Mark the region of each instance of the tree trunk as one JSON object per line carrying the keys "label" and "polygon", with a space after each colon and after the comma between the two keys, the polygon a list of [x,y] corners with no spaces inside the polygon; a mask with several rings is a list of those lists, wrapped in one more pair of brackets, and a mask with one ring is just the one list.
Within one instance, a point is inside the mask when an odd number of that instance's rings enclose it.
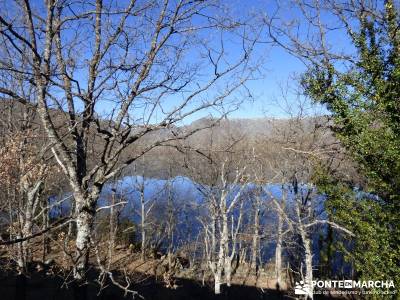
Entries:
{"label": "tree trunk", "polygon": [[[70,238],[74,235],[75,235],[74,229],[75,229],[73,221],[68,224],[68,230],[64,240],[64,246],[63,246],[65,251],[64,252],[63,258],[66,263],[67,261],[69,250],[69,244]],[[72,201],[71,204],[70,216],[72,217],[75,211],[75,206],[76,208],[75,201]]]}
{"label": "tree trunk", "polygon": [[222,277],[222,268],[218,268],[214,276],[215,283],[214,284],[214,291],[216,295],[219,295],[221,292],[221,287],[222,281],[221,283]]}
{"label": "tree trunk", "polygon": [[141,227],[141,257],[142,261],[145,261],[146,255],[146,237],[145,224],[144,209],[144,205],[142,205],[142,210]]}
{"label": "tree trunk", "polygon": [[111,203],[109,221],[109,237],[108,258],[108,269],[109,271],[111,266],[115,245],[115,243],[117,231],[117,215],[115,210],[116,198],[115,191],[114,189],[112,195],[111,199]]}
{"label": "tree trunk", "polygon": [[[49,240],[46,233],[44,235],[43,233],[42,246],[42,262],[45,263],[47,255],[50,251],[51,250]],[[45,207],[45,211],[43,213],[42,222],[43,222],[42,226],[42,230],[46,230],[45,229],[50,227],[49,218],[49,209]],[[45,204],[47,207],[47,202]]]}
{"label": "tree trunk", "polygon": [[141,232],[141,257],[142,261],[145,261],[146,257],[146,232],[145,228],[146,222],[145,201],[144,194],[144,181],[143,184],[141,187]]}
{"label": "tree trunk", "polygon": [[[17,244],[17,263],[19,271],[19,272],[24,273],[26,269],[25,258],[23,247],[24,247],[22,242]],[[16,236],[19,240],[19,238],[23,238],[22,234],[20,234]]]}
{"label": "tree trunk", "polygon": [[251,269],[255,271],[256,274],[257,272],[257,260],[258,250],[259,230],[259,217],[260,211],[257,207],[255,210],[254,219],[254,231],[252,243],[252,252],[251,265]]}
{"label": "tree trunk", "polygon": [[232,270],[232,262],[230,258],[230,257],[227,256],[225,260],[225,265],[224,272],[225,270],[226,282],[227,286],[229,287],[231,286]]}
{"label": "tree trunk", "polygon": [[309,290],[308,299],[313,299],[313,289],[312,282],[313,278],[312,267],[312,255],[311,242],[306,231],[306,230],[302,224],[300,224],[300,234],[301,236],[304,249],[305,265],[305,281],[309,286]]}
{"label": "tree trunk", "polygon": [[[311,213],[310,207],[305,205],[299,197],[300,196],[296,195],[296,210],[297,220],[298,224],[297,224],[300,235],[303,248],[304,252],[305,275],[304,280],[308,287],[308,295],[306,295],[306,299],[313,299],[313,289],[312,282],[313,278],[312,261],[312,256],[311,241],[306,227],[303,222],[304,217],[305,213],[307,217],[310,217]],[[306,208],[306,213],[302,211],[301,207]],[[296,185],[297,187],[297,182]]]}
{"label": "tree trunk", "polygon": [[282,217],[281,213],[278,213],[278,222],[277,235],[277,239],[275,255],[275,272],[277,283],[277,289],[281,289],[282,285]]}
{"label": "tree trunk", "polygon": [[74,270],[74,278],[79,281],[83,281],[85,280],[88,263],[90,248],[90,238],[92,230],[95,214],[95,209],[92,207],[86,207],[86,201],[84,202],[82,198],[78,200],[76,197],[77,207],[77,214],[76,223],[77,227],[76,248],[76,264]]}
{"label": "tree trunk", "polygon": [[228,226],[227,217],[224,211],[222,214],[222,229],[220,242],[219,247],[218,260],[216,268],[216,271],[214,275],[215,281],[215,294],[220,294],[221,290],[222,278],[222,273],[223,269],[225,272],[225,276],[227,276],[226,260],[227,256],[226,250],[228,242]]}
{"label": "tree trunk", "polygon": [[[22,255],[21,260],[22,258],[24,268],[26,268],[28,263],[32,262],[32,256],[29,244],[29,240],[26,240],[22,242]],[[24,226],[22,230],[22,236],[24,237],[32,235],[32,229],[33,227],[32,218],[31,214],[27,214]]]}
{"label": "tree trunk", "polygon": [[305,251],[305,260],[306,274],[305,281],[309,283],[310,287],[310,291],[309,298],[312,299],[313,299],[313,289],[312,282],[313,278],[312,267],[312,256],[311,245],[310,241],[307,236],[306,239],[304,243]]}
{"label": "tree trunk", "polygon": [[216,269],[214,273],[215,289],[214,287],[215,294],[219,294],[221,293],[222,275],[222,271],[224,268],[224,261],[225,263],[224,254],[224,249],[222,244],[221,242],[220,246],[217,264],[216,265]]}
{"label": "tree trunk", "polygon": [[[29,189],[25,186],[25,190],[29,190],[26,194],[26,201],[24,209],[24,214],[20,216],[20,221],[22,226],[21,233],[21,237],[26,237],[32,235],[33,224],[33,220],[36,208],[37,203],[40,196],[40,190],[42,186],[42,181],[38,181],[35,185]],[[32,257],[31,252],[29,244],[29,240],[25,240],[20,244],[18,254],[19,255],[18,260],[18,265],[22,270],[26,270],[27,264],[32,261]]]}
{"label": "tree trunk", "polygon": [[225,274],[226,282],[227,286],[231,286],[231,276],[232,272],[231,263],[231,259],[229,255],[229,239],[228,224],[228,220],[227,213],[223,210],[222,223],[221,243],[220,248],[220,259],[222,254],[224,272]]}

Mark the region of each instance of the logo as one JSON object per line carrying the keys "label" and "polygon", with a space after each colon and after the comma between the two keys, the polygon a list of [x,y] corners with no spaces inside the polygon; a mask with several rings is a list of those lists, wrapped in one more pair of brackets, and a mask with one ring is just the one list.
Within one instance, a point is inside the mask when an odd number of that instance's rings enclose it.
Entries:
{"label": "logo", "polygon": [[305,281],[295,282],[295,294],[298,295],[307,295],[311,294],[311,288],[310,284],[303,282]]}
{"label": "logo", "polygon": [[[393,280],[379,281],[368,280],[368,281],[340,280],[314,280],[310,282],[305,281],[301,280],[301,281],[295,283],[295,295],[301,295],[324,294],[328,293],[333,294],[355,294],[359,295],[364,294],[369,294],[373,293],[378,294],[385,294],[383,293],[395,294],[397,290],[394,290],[395,286]],[[382,290],[373,290],[375,289],[384,289]]]}

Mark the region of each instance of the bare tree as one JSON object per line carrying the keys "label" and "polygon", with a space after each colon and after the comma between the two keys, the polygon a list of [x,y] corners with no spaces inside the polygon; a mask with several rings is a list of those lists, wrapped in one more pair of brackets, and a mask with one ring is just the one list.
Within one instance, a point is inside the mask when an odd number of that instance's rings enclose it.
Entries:
{"label": "bare tree", "polygon": [[254,198],[252,202],[253,208],[253,215],[254,213],[253,222],[253,235],[252,239],[251,258],[251,269],[255,270],[256,276],[258,272],[258,261],[260,249],[260,239],[261,231],[260,221],[262,210],[263,205],[262,200],[261,189],[257,187],[257,189],[255,192]]}
{"label": "bare tree", "polygon": [[[244,169],[237,170],[231,182],[227,177],[229,172],[226,168],[226,162],[221,165],[219,180],[221,184],[213,187],[204,186],[201,188],[207,200],[211,222],[207,220],[202,222],[204,229],[204,239],[207,260],[207,264],[212,272],[214,277],[214,290],[215,294],[220,294],[223,281],[222,275],[224,274],[227,286],[231,286],[232,268],[232,264],[237,252],[237,239],[241,223],[243,211],[243,202],[241,198],[242,192],[245,187],[243,180],[244,176]],[[234,208],[240,206],[238,215],[234,217]]]}
{"label": "bare tree", "polygon": [[139,197],[140,207],[137,211],[137,213],[140,217],[140,224],[141,246],[141,260],[145,261],[148,253],[147,252],[150,237],[147,236],[148,229],[149,223],[148,217],[151,212],[155,202],[154,196],[146,199],[145,195],[146,183],[146,179],[143,172],[142,175],[143,176],[135,177],[133,185],[134,191],[137,191],[139,193]]}
{"label": "bare tree", "polygon": [[[42,221],[45,230],[48,222],[48,214],[52,205],[48,202],[47,193],[51,190],[52,184],[50,177],[58,173],[53,164],[44,143],[46,139],[41,136],[40,127],[35,124],[35,113],[31,106],[22,106],[6,100],[1,103],[4,114],[1,119],[1,125],[4,130],[4,135],[1,140],[2,146],[0,153],[0,182],[2,186],[1,209],[3,213],[8,211],[9,235],[8,241],[1,241],[12,245],[16,250],[16,261],[20,272],[26,272],[28,264],[32,261],[32,251],[29,239],[39,228]],[[13,244],[14,240],[21,240]]]}
{"label": "bare tree", "polygon": [[[319,164],[329,164],[340,165],[341,160],[340,153],[337,143],[328,127],[329,121],[326,117],[317,114],[319,108],[310,104],[307,98],[302,97],[301,94],[294,94],[294,101],[287,101],[287,97],[282,97],[281,107],[290,117],[286,126],[276,127],[272,138],[274,144],[281,148],[274,160],[269,160],[269,166],[276,171],[278,181],[280,186],[280,195],[274,195],[267,187],[264,192],[269,195],[277,216],[277,235],[275,264],[277,283],[282,286],[282,251],[283,242],[295,244],[295,249],[300,249],[300,257],[297,257],[298,268],[297,272],[303,281],[309,284],[310,288],[308,298],[313,298],[313,288],[311,283],[313,279],[313,263],[312,236],[317,225],[328,224],[337,230],[348,235],[353,235],[349,230],[323,218],[323,197],[319,195],[317,189],[312,182],[312,177]],[[296,235],[300,242],[296,244]],[[288,241],[290,233],[292,240]]]}
{"label": "bare tree", "polygon": [[[122,169],[150,150],[171,141],[185,138],[194,132],[181,131],[176,125],[190,116],[210,108],[219,109],[223,115],[235,108],[237,103],[230,97],[237,89],[241,88],[254,70],[249,61],[255,42],[253,33],[248,26],[229,17],[226,10],[220,14],[222,7],[217,2],[197,1],[129,1],[106,3],[101,0],[80,2],[51,0],[40,3],[28,1],[3,2],[0,17],[2,44],[0,64],[5,76],[20,78],[24,87],[33,89],[35,96],[33,102],[44,128],[52,152],[68,180],[73,192],[77,233],[74,276],[77,280],[85,280],[90,248],[90,240],[96,209],[96,202],[105,183],[112,178]],[[0,92],[11,99],[24,103],[31,102],[24,95],[17,93],[3,80]],[[228,35],[241,45],[241,53],[235,57],[227,54],[225,40]],[[135,147],[139,141],[146,142],[140,147]]]}

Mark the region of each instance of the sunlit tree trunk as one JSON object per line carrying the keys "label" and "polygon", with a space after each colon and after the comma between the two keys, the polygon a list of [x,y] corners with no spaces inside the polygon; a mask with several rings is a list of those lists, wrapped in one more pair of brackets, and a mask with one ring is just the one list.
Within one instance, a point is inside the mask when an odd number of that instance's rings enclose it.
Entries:
{"label": "sunlit tree trunk", "polygon": [[[300,234],[302,245],[304,253],[304,258],[305,274],[304,279],[305,283],[309,285],[309,290],[308,299],[313,299],[313,289],[312,282],[313,278],[312,261],[312,256],[311,241],[306,227],[302,220],[303,216],[301,212],[301,200],[296,198],[296,208],[297,222],[298,230]],[[306,210],[309,212],[309,208],[307,206]]]}
{"label": "sunlit tree trunk", "polygon": [[277,237],[275,253],[275,272],[277,283],[277,287],[280,288],[282,287],[282,227],[283,223],[282,216],[279,212],[278,215],[278,220]]}
{"label": "sunlit tree trunk", "polygon": [[260,226],[259,221],[260,213],[260,209],[256,206],[254,213],[254,231],[252,239],[252,250],[251,265],[251,269],[255,271],[257,271],[257,260],[259,248],[259,240]]}
{"label": "sunlit tree trunk", "polygon": [[[37,206],[40,196],[40,191],[44,182],[38,181],[35,185],[26,192],[21,195],[24,199],[24,194],[26,198],[26,203],[24,203],[24,213],[20,216],[21,232],[20,237],[26,237],[32,235],[33,224],[33,220]],[[21,270],[25,270],[28,264],[32,259],[32,255],[28,239],[20,243],[19,251],[19,255],[17,263]],[[29,189],[26,186],[24,189],[25,190]]]}
{"label": "sunlit tree trunk", "polygon": [[[144,187],[144,182],[143,182],[140,186],[140,202],[141,208],[140,212],[141,220],[141,257],[142,261],[145,261],[146,257],[146,248],[147,244],[146,237],[146,215],[145,206]],[[144,181],[144,178],[142,180]]]}
{"label": "sunlit tree trunk", "polygon": [[[274,203],[279,206],[277,210],[278,221],[277,228],[277,236],[275,256],[275,272],[277,283],[277,287],[279,290],[282,286],[282,267],[283,261],[282,263],[283,231],[283,226],[285,217],[286,199],[286,192],[287,191],[283,190],[282,198],[280,202],[278,202]],[[286,219],[288,219],[287,217],[286,215]]]}
{"label": "sunlit tree trunk", "polygon": [[115,247],[116,236],[117,232],[117,221],[118,223],[117,217],[116,206],[115,208],[116,200],[116,191],[113,187],[111,198],[110,208],[109,223],[109,237],[108,258],[108,270],[110,269],[112,262],[113,255]]}
{"label": "sunlit tree trunk", "polygon": [[224,216],[222,216],[222,225],[221,223],[222,228],[219,246],[218,259],[215,275],[214,277],[215,281],[215,294],[221,294],[222,277],[222,273],[225,266],[226,246],[226,245],[228,241],[228,229],[226,215],[224,221]]}
{"label": "sunlit tree trunk", "polygon": [[80,281],[86,279],[86,273],[89,261],[90,244],[91,240],[91,235],[92,231],[96,212],[95,207],[99,194],[99,188],[97,191],[93,190],[91,195],[85,197],[79,193],[74,194],[76,205],[76,228],[77,232],[76,241],[76,256],[75,258],[76,262],[74,268],[74,278]]}
{"label": "sunlit tree trunk", "polygon": [[225,275],[227,287],[231,285],[231,279],[232,267],[231,260],[229,254],[229,240],[228,221],[228,217],[226,211],[226,210],[223,206],[222,221],[221,243],[220,252],[220,258],[223,257],[223,267]]}

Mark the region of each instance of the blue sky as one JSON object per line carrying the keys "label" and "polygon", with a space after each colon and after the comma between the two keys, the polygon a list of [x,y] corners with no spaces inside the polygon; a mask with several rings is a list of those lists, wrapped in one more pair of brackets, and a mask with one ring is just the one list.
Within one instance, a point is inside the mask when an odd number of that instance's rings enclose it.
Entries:
{"label": "blue sky", "polygon": [[[244,102],[238,111],[232,112],[231,117],[236,118],[247,118],[274,117],[285,117],[286,113],[276,105],[276,100],[280,100],[281,86],[287,84],[293,74],[299,74],[305,71],[305,67],[302,62],[279,47],[266,44],[259,44],[256,54],[263,56],[264,62],[262,66],[262,72],[261,77],[257,80],[248,82],[247,85],[251,91],[254,98],[253,101]],[[275,2],[267,0],[254,0],[246,1],[234,0],[229,3],[235,11],[235,13],[241,15],[243,11],[248,12],[255,11],[259,14],[269,14],[275,10]],[[267,36],[261,38],[262,42],[267,40]]]}
{"label": "blue sky", "polygon": [[[239,109],[230,114],[230,118],[242,118],[279,117],[283,117],[287,115],[278,107],[274,101],[280,97],[280,84],[286,84],[291,74],[304,72],[305,66],[297,59],[278,47],[273,47],[269,44],[261,42],[257,45],[253,54],[253,59],[257,60],[261,59],[260,72],[255,75],[257,79],[248,81],[246,85],[252,96],[252,99],[243,98],[243,102]],[[225,2],[238,18],[245,18],[252,12],[256,12],[257,18],[264,12],[269,14],[273,10],[272,1],[264,0],[256,0],[248,1],[232,0],[234,1]],[[240,41],[234,41],[232,44],[228,39],[225,46],[231,60],[242,55]],[[97,107],[99,112],[105,115],[112,110],[113,103],[105,101]],[[208,116],[213,111],[207,110],[188,117],[183,123],[189,123],[200,117]],[[171,108],[179,103],[180,96],[177,95],[170,98],[166,107]],[[201,49],[192,48],[189,53],[189,60],[199,56]],[[76,76],[85,83],[85,75],[77,73]],[[265,30],[260,38],[262,42],[267,40]],[[218,34],[215,38],[215,45],[218,49]],[[91,38],[84,40],[83,43],[91,43]],[[65,37],[69,39],[69,33],[67,32]],[[209,93],[211,95],[215,92],[211,89]],[[243,96],[237,94],[240,99]],[[90,52],[87,56],[90,57]],[[227,80],[230,80],[229,75]],[[142,112],[138,111],[139,115]]]}
{"label": "blue sky", "polygon": [[[296,88],[297,82],[293,79],[293,75],[299,75],[306,70],[306,66],[297,58],[290,54],[285,50],[277,46],[266,46],[260,46],[256,55],[262,55],[264,59],[262,74],[262,78],[248,83],[254,97],[254,102],[248,102],[243,104],[240,110],[232,113],[231,117],[240,118],[277,117],[287,117],[287,114],[275,103],[283,102],[281,91],[282,86],[289,87],[286,91]],[[276,6],[278,2],[280,6],[279,16],[286,20],[296,20],[300,34],[300,38],[305,40],[316,33],[315,27],[311,27],[299,8],[293,7],[289,1],[283,0],[272,1],[268,0],[254,0],[246,1],[234,0],[229,2],[235,10],[235,13],[240,16],[243,12],[256,11],[259,15],[264,14],[270,16],[276,12]],[[327,25],[330,29],[327,33],[327,45],[336,53],[354,54],[355,48],[350,42],[347,34],[342,25],[338,23],[337,17],[333,15],[331,11],[321,11],[321,18],[323,23]],[[289,91],[287,95],[287,100],[292,101],[294,109],[296,96]],[[316,110],[323,114],[328,113],[326,109],[314,106]],[[339,69],[345,66],[338,60],[337,65]],[[269,40],[266,33],[262,40]],[[354,22],[350,20],[351,25],[356,25]],[[310,108],[311,103],[307,104]],[[320,35],[316,35],[317,39]]]}
{"label": "blue sky", "polygon": [[[295,86],[296,82],[290,77],[294,74],[300,75],[306,68],[300,60],[289,54],[282,48],[266,43],[259,43],[253,55],[257,59],[262,59],[260,73],[256,74],[257,79],[249,81],[245,84],[253,97],[249,99],[238,93],[235,95],[244,100],[239,109],[229,114],[232,118],[288,117],[285,113],[276,103],[281,101],[281,86],[289,84]],[[253,21],[249,14],[254,13],[255,28],[261,24],[260,20],[263,14],[270,15],[275,11],[278,1],[281,5],[280,15],[288,19],[298,19],[302,36],[307,32],[307,23],[299,11],[287,5],[286,0],[221,0],[221,2],[228,6],[236,17]],[[72,40],[77,39],[71,59],[77,65],[82,66],[71,75],[80,82],[80,86],[85,89],[87,85],[88,60],[91,58],[94,40],[93,31],[93,25],[90,20],[82,20],[79,26],[63,27],[62,37],[65,46],[70,46]],[[138,41],[130,51],[130,61],[140,60],[140,56],[147,51],[152,28],[147,26],[140,26],[141,20],[130,23],[130,31],[138,31]],[[111,89],[103,93],[101,99],[97,105],[96,109],[99,114],[105,117],[111,114],[114,108],[118,111],[119,103],[114,99],[121,99]],[[337,50],[344,49],[348,52],[352,50],[343,31],[338,29],[329,37]],[[200,54],[201,50],[191,45],[185,53],[182,65],[199,62],[203,59]],[[162,119],[163,110],[173,110],[174,106],[179,106],[179,102],[186,96],[176,93],[167,97],[165,106],[155,118]],[[240,43],[227,41],[225,47],[229,54],[228,59],[237,58],[241,54]],[[136,99],[134,104],[138,106],[132,109],[132,115],[142,115],[145,110],[143,102],[147,100]],[[207,110],[188,117],[184,123],[189,123],[201,117],[205,117],[213,114],[213,110]],[[215,89],[210,89],[195,105],[208,98],[218,95]],[[198,77],[189,88],[193,92],[198,87],[197,83],[202,84],[206,81],[205,76],[202,78]],[[210,45],[214,45],[218,48],[219,36],[217,32],[215,35],[210,37]],[[208,81],[213,74],[213,69],[207,66],[200,70],[209,76]],[[74,9],[79,12],[88,9],[78,2],[74,4]],[[37,11],[45,13],[39,2],[33,2],[33,8]],[[117,2],[109,0],[104,2],[126,6],[127,0],[121,0]],[[54,95],[58,98],[63,98],[63,91],[54,88]],[[329,12],[323,16],[325,21],[335,24]],[[265,29],[260,41],[264,42],[270,40]],[[77,110],[82,109],[82,103],[77,96],[76,101]],[[43,48],[44,36],[39,36],[39,45]],[[289,102],[294,100],[295,95],[288,93]],[[205,36],[215,33],[205,30]],[[222,83],[232,82],[233,76]],[[121,84],[124,94],[129,87],[125,87]],[[117,57],[115,56],[105,58],[111,61]],[[163,56],[166,61],[165,66],[169,63],[167,56]],[[155,70],[156,76],[163,73],[158,70]],[[111,17],[107,21],[118,21]],[[150,100],[154,99],[154,95],[149,95]],[[7,19],[12,19],[13,15],[8,15]],[[65,14],[73,14],[67,10]],[[144,20],[143,24],[149,25]],[[136,53],[140,53],[137,59]],[[239,72],[234,76],[240,76]],[[105,22],[108,17],[104,16]]]}
{"label": "blue sky", "polygon": [[[230,114],[230,118],[250,118],[273,117],[287,117],[287,115],[276,103],[281,101],[281,88],[289,83],[289,85],[294,87],[297,83],[290,77],[294,74],[300,74],[305,71],[305,67],[303,63],[280,47],[261,42],[257,45],[253,56],[257,59],[263,59],[260,68],[260,73],[256,74],[257,79],[249,81],[245,84],[253,97],[250,99],[243,98],[244,101],[239,109]],[[263,13],[270,14],[275,10],[275,2],[264,0],[251,0],[247,1],[233,0],[225,2],[239,18],[245,18],[250,12],[256,12],[258,19]],[[84,49],[89,49],[93,47],[91,34],[89,30],[89,38],[81,37],[83,56],[77,59],[82,61],[90,57],[91,53]],[[104,98],[98,105],[97,109],[100,114],[105,116],[112,111],[116,104]],[[299,18],[302,26],[308,24],[300,18],[302,18],[299,12],[289,7],[285,7],[282,12],[283,16],[290,18]],[[225,46],[229,52],[229,57],[237,57],[241,54],[241,50],[238,44],[227,42]],[[190,123],[198,118],[207,116],[212,114],[212,109],[191,115],[183,123]],[[193,47],[189,51],[184,63],[194,61],[199,57],[200,51]],[[166,109],[172,109],[175,105],[179,105],[180,95],[173,95],[167,99]],[[81,69],[80,72],[75,73],[74,76],[85,85],[86,71]],[[337,41],[337,45],[346,47],[345,37],[343,40],[341,35],[333,36]],[[266,30],[261,37],[261,41],[267,41],[268,39]],[[295,96],[289,92],[287,96],[289,101],[294,101]],[[137,110],[133,110],[132,114],[141,114],[142,107],[138,107]],[[71,32],[66,31],[64,37],[68,40],[71,36]],[[215,91],[211,90],[205,96],[205,98],[216,93]],[[218,34],[215,38],[215,45],[218,45]],[[205,73],[210,72],[210,69],[204,69]],[[236,94],[239,98],[243,96]],[[111,93],[109,98],[112,99]]]}
{"label": "blue sky", "polygon": [[289,84],[295,84],[294,82],[290,82],[290,77],[295,73],[299,74],[305,70],[305,65],[293,56],[289,54],[282,49],[277,47],[273,47],[266,51],[265,64],[263,65],[262,78],[257,80],[248,82],[247,84],[253,95],[254,101],[244,102],[239,110],[231,114],[231,117],[240,118],[258,118],[267,116],[280,117],[285,117],[285,112],[276,105],[276,100],[280,100],[281,88],[287,84],[289,79]]}

